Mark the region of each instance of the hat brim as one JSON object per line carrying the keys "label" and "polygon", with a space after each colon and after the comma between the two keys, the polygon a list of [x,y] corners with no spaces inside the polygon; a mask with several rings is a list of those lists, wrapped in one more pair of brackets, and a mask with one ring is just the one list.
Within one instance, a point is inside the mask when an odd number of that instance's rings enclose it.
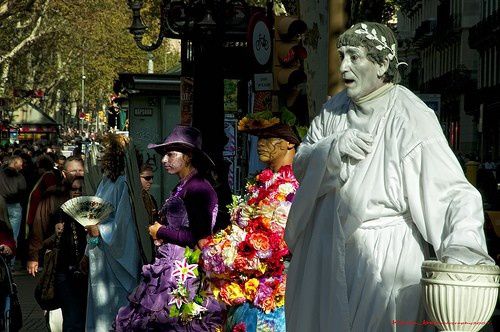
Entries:
{"label": "hat brim", "polygon": [[204,152],[196,147],[190,144],[183,142],[171,142],[167,143],[156,144],[152,143],[148,144],[148,149],[154,149],[158,154],[163,155],[170,151],[176,151],[183,152],[190,151],[196,154],[201,157],[201,161],[205,163],[206,166],[213,167],[216,165],[211,158]]}
{"label": "hat brim", "polygon": [[290,126],[285,124],[276,124],[270,127],[262,128],[247,128],[244,130],[242,132],[262,138],[279,138],[283,139],[292,144],[299,145],[301,141]]}

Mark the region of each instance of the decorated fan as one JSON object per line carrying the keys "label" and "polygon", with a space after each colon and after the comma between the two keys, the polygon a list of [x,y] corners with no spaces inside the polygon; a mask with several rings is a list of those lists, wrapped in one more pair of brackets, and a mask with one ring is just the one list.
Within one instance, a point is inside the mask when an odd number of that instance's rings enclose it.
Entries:
{"label": "decorated fan", "polygon": [[62,205],[61,207],[63,211],[74,219],[83,226],[95,225],[104,220],[115,210],[112,204],[96,196],[81,196],[69,200]]}

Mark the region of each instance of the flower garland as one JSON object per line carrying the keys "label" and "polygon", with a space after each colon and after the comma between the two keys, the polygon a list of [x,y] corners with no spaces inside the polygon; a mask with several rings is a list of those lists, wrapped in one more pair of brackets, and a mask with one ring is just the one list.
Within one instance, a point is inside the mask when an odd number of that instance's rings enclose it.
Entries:
{"label": "flower garland", "polygon": [[201,251],[197,249],[193,250],[186,246],[183,259],[174,261],[174,269],[171,276],[174,277],[178,286],[169,293],[173,296],[167,305],[171,305],[169,316],[173,318],[179,318],[183,321],[189,321],[195,318],[199,318],[201,314],[207,310],[203,304],[206,298],[206,294],[202,290],[203,279],[201,281],[197,291],[193,293],[190,289],[189,284],[191,283],[190,279],[195,279],[199,277],[199,264]]}
{"label": "flower garland", "polygon": [[233,196],[233,201],[230,207],[231,217],[231,225],[227,228],[208,238],[202,249],[202,266],[208,277],[212,283],[214,295],[224,302],[229,305],[237,305],[247,301],[260,308],[267,313],[284,305],[286,278],[284,274],[284,259],[290,254],[284,239],[284,233],[289,210],[299,184],[293,174],[291,166],[282,166],[276,174],[271,169],[266,169],[257,176],[254,183],[247,184],[245,197]]}

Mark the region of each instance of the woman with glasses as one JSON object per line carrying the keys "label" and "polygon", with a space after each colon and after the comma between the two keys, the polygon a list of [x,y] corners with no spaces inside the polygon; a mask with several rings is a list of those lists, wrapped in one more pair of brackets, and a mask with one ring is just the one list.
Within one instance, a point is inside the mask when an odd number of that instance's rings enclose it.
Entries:
{"label": "woman with glasses", "polygon": [[[81,264],[85,265],[86,259],[84,255],[86,244],[86,229],[59,208],[51,218],[51,224],[55,225],[55,235],[48,241],[54,241],[57,245],[60,254],[57,256],[55,282],[55,293],[57,301],[61,306],[63,321],[63,331],[85,331],[85,323],[87,296],[87,272],[80,269]],[[75,176],[72,181],[70,187],[69,199],[82,196],[84,178],[80,176]]]}

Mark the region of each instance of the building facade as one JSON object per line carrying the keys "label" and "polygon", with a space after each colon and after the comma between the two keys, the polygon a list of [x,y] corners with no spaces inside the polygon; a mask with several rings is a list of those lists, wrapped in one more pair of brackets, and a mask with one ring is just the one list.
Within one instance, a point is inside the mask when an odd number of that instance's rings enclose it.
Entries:
{"label": "building facade", "polygon": [[478,91],[479,123],[479,127],[481,134],[481,156],[484,161],[500,161],[500,48],[500,0],[481,0],[481,20],[470,30],[469,41],[470,47],[477,51],[479,56],[477,85]]}
{"label": "building facade", "polygon": [[467,154],[472,158],[480,158],[481,142],[479,123],[479,109],[477,89],[479,65],[479,53],[469,46],[469,36],[471,28],[481,20],[481,0],[408,0],[398,14],[397,30],[400,46],[400,61],[408,62],[408,68],[405,72],[403,83],[418,93],[436,95],[440,96],[440,107],[436,111],[451,147],[457,152]]}

